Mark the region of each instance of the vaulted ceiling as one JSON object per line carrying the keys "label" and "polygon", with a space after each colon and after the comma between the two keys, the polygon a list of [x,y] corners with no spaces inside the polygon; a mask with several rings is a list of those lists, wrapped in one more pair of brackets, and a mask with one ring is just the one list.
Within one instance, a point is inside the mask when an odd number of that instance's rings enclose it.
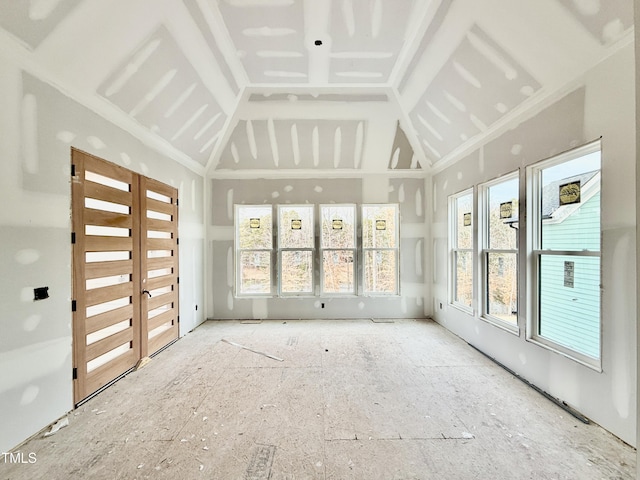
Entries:
{"label": "vaulted ceiling", "polygon": [[29,70],[104,117],[201,174],[285,172],[373,172],[439,169],[521,119],[568,87],[579,76],[633,38],[633,0],[305,0],[0,0],[0,47]]}

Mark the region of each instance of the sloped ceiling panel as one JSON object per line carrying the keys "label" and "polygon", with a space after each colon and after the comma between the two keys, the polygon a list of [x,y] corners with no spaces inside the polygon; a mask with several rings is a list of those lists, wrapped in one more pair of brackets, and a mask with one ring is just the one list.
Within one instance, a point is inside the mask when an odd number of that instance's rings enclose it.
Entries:
{"label": "sloped ceiling panel", "polygon": [[588,31],[604,45],[617,38],[625,31],[633,25],[633,2],[630,0],[559,0],[561,4],[565,6]]}
{"label": "sloped ceiling panel", "polygon": [[184,0],[185,7],[189,12],[195,23],[203,36],[215,58],[216,62],[230,87],[232,88],[233,92],[237,94],[239,90],[238,84],[231,71],[217,42],[205,17],[205,15],[199,7],[195,0]]}
{"label": "sloped ceiling panel", "polygon": [[253,169],[262,170],[279,169],[356,169],[360,167],[364,137],[365,121],[341,120],[270,120],[242,120],[236,126],[218,164],[218,169],[240,170]]}
{"label": "sloped ceiling panel", "polygon": [[0,0],[0,26],[18,37],[34,50],[70,12],[82,1],[80,0],[34,0],[30,1]]}
{"label": "sloped ceiling panel", "polygon": [[454,0],[442,0],[433,18],[429,24],[421,40],[419,45],[402,77],[398,86],[398,91],[403,92],[407,82],[412,75],[419,62],[421,55],[427,48],[429,44],[442,26],[444,21]]}
{"label": "sloped ceiling panel", "polygon": [[476,25],[471,28],[464,39],[430,85],[410,115],[411,120],[430,156],[440,159],[471,138],[483,132],[492,124],[535,93],[540,88],[540,84],[514,60],[511,56]]}
{"label": "sloped ceiling panel", "polygon": [[210,91],[205,87],[197,73],[181,51],[173,38],[165,27],[161,27],[105,80],[98,90],[99,94],[114,104],[142,124],[203,165],[208,161],[215,142],[225,122],[226,117]]}
{"label": "sloped ceiling panel", "polygon": [[220,1],[219,8],[238,55],[252,83],[287,82],[305,83],[308,76],[308,62],[304,42],[305,38],[303,6],[301,1],[265,2],[263,6],[256,2],[242,2],[231,0]]}

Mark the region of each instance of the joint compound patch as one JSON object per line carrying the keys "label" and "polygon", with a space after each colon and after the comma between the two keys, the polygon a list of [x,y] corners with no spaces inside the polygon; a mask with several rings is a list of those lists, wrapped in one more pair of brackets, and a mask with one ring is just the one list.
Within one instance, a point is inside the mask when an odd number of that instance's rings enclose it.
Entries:
{"label": "joint compound patch", "polygon": [[246,473],[246,480],[267,480],[270,478],[271,470],[274,458],[276,447],[272,445],[257,445],[254,449],[249,466]]}

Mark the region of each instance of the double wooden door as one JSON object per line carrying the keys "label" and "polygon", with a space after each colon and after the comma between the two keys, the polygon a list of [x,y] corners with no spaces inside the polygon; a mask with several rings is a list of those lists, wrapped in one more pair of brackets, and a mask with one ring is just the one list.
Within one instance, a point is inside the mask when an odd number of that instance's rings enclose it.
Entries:
{"label": "double wooden door", "polygon": [[179,337],[178,282],[178,206],[177,189],[145,177],[81,151],[72,149],[72,164],[73,322],[74,403],[76,404],[134,367],[139,360],[154,353]]}

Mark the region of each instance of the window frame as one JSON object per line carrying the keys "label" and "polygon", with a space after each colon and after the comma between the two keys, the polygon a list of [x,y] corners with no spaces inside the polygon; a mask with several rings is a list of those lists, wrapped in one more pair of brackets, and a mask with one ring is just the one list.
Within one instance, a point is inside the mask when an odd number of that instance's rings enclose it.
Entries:
{"label": "window frame", "polygon": [[[480,289],[481,293],[480,312],[480,319],[505,330],[518,336],[520,332],[519,320],[520,316],[519,294],[520,290],[520,271],[519,239],[520,233],[516,229],[516,249],[503,249],[491,248],[490,235],[490,192],[491,188],[510,181],[517,180],[517,196],[518,206],[515,212],[521,229],[522,223],[519,217],[519,207],[521,202],[520,193],[520,170],[516,171],[506,174],[478,186],[478,222],[480,233],[479,249],[480,253]],[[489,254],[515,254],[516,274],[516,303],[517,307],[516,324],[511,323],[489,313]]]}
{"label": "window frame", "polygon": [[[475,189],[473,186],[448,197],[449,216],[449,249],[448,262],[449,282],[448,289],[449,305],[470,315],[474,316],[476,269],[476,247],[477,245],[475,227],[477,223],[475,204]],[[459,252],[466,253],[470,253],[471,258],[472,278],[471,284],[472,288],[471,297],[471,305],[466,305],[456,300],[457,268],[457,255]],[[471,225],[472,231],[471,236],[472,248],[459,248],[457,245],[458,239],[457,216],[457,202],[459,199],[469,195],[471,196]]]}
{"label": "window frame", "polygon": [[[603,328],[602,289],[602,207],[599,213],[600,241],[599,250],[563,250],[543,249],[542,240],[542,171],[548,168],[577,159],[596,152],[600,152],[601,157],[598,175],[601,183],[602,165],[602,148],[600,139],[560,154],[527,167],[527,210],[528,226],[527,237],[528,271],[528,318],[526,340],[602,373],[602,334]],[[544,255],[579,257],[598,257],[600,270],[599,277],[599,310],[598,315],[599,323],[598,358],[594,358],[550,339],[539,334],[540,328],[541,274],[541,263]]]}
{"label": "window frame", "polygon": [[[398,203],[376,203],[374,204],[361,204],[360,209],[360,232],[362,238],[360,252],[362,256],[362,276],[361,280],[362,290],[361,295],[367,297],[387,297],[400,296],[400,231],[400,209]],[[393,207],[395,211],[394,214],[394,225],[395,247],[365,247],[364,236],[364,222],[365,220],[364,209],[373,207],[384,208]],[[390,251],[395,252],[396,261],[395,276],[395,283],[396,287],[395,292],[391,293],[368,291],[366,289],[366,279],[365,281],[367,262],[367,252],[376,252]]]}
{"label": "window frame", "polygon": [[[235,266],[234,270],[235,274],[234,284],[235,292],[235,296],[239,298],[250,298],[254,297],[265,298],[269,298],[274,297],[274,276],[275,272],[274,263],[274,228],[273,205],[257,204],[235,204],[234,208],[234,260]],[[240,248],[239,227],[238,219],[240,210],[246,208],[256,208],[265,209],[271,207],[271,248],[253,249],[246,249]],[[241,288],[241,281],[242,277],[241,270],[242,264],[240,260],[243,252],[268,252],[270,260],[269,265],[270,291],[263,293],[242,293]]]}
{"label": "window frame", "polygon": [[[276,233],[277,241],[277,289],[279,297],[311,297],[315,296],[315,268],[314,268],[316,257],[316,225],[315,204],[277,204],[276,221],[277,229]],[[285,227],[281,225],[281,209],[303,208],[311,210],[311,226],[312,230],[311,234],[313,246],[301,248],[291,247],[283,247],[281,244],[282,233]],[[282,292],[283,269],[282,256],[283,252],[311,252],[311,286],[310,291],[294,292]]]}
{"label": "window frame", "polygon": [[[318,224],[320,248],[318,257],[320,265],[320,296],[325,297],[357,297],[359,285],[358,278],[358,234],[358,225],[357,204],[353,203],[343,203],[339,204],[319,204]],[[324,238],[322,226],[324,208],[337,208],[335,207],[351,208],[353,212],[353,238],[354,240],[352,248],[339,248],[325,247],[324,242]],[[329,292],[325,291],[325,276],[324,253],[334,251],[338,252],[343,251],[351,251],[352,256],[353,290],[350,292]]]}

